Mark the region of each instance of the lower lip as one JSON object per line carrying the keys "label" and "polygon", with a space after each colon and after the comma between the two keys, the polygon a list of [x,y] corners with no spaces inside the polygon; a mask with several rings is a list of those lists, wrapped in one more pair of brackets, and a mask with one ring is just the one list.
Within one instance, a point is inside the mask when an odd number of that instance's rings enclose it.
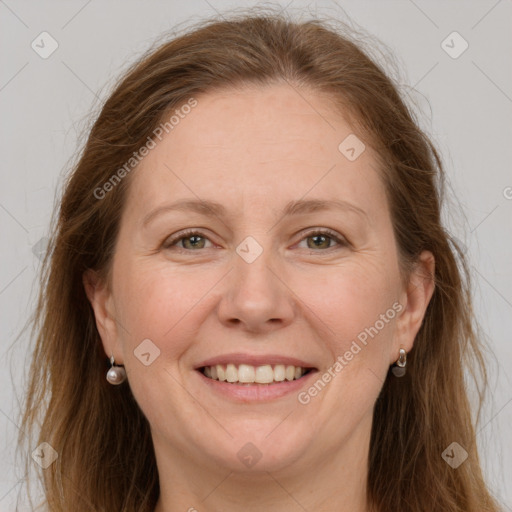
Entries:
{"label": "lower lip", "polygon": [[262,402],[274,400],[292,394],[297,393],[308,384],[310,380],[317,372],[317,370],[313,370],[299,379],[291,381],[284,381],[267,385],[261,384],[241,385],[212,379],[207,377],[200,371],[196,370],[199,376],[205,384],[209,386],[214,392],[234,400],[242,402]]}

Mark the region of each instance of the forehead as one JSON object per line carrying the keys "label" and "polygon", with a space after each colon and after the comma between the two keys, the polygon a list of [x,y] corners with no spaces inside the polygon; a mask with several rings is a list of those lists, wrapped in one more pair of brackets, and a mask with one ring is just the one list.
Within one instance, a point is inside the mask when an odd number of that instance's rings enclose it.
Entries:
{"label": "forehead", "polygon": [[[179,121],[156,145],[142,161],[134,173],[130,196],[143,210],[172,199],[210,199],[232,205],[233,209],[253,203],[260,207],[275,210],[276,203],[285,203],[308,196],[329,199],[344,198],[359,202],[361,207],[382,207],[385,201],[377,167],[371,148],[356,136],[352,127],[335,107],[334,102],[329,96],[283,83],[264,86],[250,86],[239,89],[223,89],[196,96],[196,107],[179,117]],[[355,160],[347,158],[345,140],[360,154]]]}

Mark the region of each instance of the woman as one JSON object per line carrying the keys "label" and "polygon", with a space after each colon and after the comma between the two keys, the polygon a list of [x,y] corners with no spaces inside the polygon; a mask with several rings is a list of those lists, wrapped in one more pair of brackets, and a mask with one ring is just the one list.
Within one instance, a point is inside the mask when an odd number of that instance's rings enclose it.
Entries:
{"label": "woman", "polygon": [[277,14],[212,21],[154,50],[129,70],[103,107],[65,189],[46,266],[38,312],[38,334],[23,430],[33,432],[37,415],[44,417],[38,435],[42,457],[51,460],[42,471],[47,507],[50,511],[89,510],[170,512],[179,511],[411,511],[477,512],[498,510],[481,474],[461,361],[483,368],[472,315],[468,272],[462,252],[440,224],[443,170],[436,150],[414,121],[390,79],[355,43],[318,22],[294,23]]}

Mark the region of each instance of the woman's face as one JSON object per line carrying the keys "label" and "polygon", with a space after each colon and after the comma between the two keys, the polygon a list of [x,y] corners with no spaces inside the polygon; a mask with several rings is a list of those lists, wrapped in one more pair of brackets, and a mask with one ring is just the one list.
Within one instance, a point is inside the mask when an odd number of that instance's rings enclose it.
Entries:
{"label": "woman's face", "polygon": [[[353,134],[353,130],[324,96],[283,85],[217,91],[196,97],[197,105],[181,118],[134,170],[114,256],[111,291],[97,286],[93,302],[106,354],[125,366],[130,388],[151,426],[157,458],[172,457],[203,468],[223,467],[236,472],[293,468],[298,471],[327,463],[341,453],[365,460],[374,403],[401,345],[409,351],[430,295],[414,300],[401,285],[395,242],[387,200],[371,148]],[[304,372],[291,366],[311,370],[297,380],[288,380]]]}

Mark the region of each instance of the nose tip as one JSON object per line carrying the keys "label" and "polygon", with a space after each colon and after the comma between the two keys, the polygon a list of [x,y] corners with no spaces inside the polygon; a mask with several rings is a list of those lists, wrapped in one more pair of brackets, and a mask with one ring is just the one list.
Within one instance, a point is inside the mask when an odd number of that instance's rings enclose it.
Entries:
{"label": "nose tip", "polygon": [[254,237],[248,237],[237,246],[237,253],[240,257],[235,263],[235,267],[226,281],[226,288],[217,312],[221,321],[230,326],[243,326],[247,331],[254,332],[268,331],[285,325],[292,321],[294,308],[291,303],[291,295],[287,287],[283,285],[272,265],[270,252],[263,251],[263,246],[257,242]]}

